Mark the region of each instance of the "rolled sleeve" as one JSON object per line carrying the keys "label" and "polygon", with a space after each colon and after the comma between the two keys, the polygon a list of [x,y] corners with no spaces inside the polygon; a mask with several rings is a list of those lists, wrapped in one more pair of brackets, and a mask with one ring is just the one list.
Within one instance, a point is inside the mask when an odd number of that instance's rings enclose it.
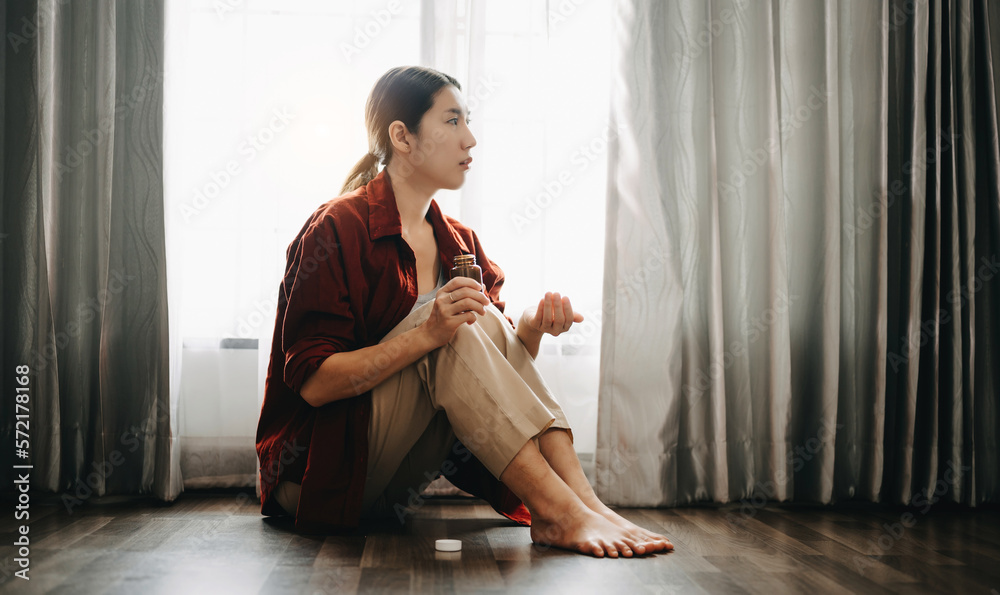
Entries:
{"label": "rolled sleeve", "polygon": [[320,224],[310,226],[296,244],[283,285],[283,290],[287,305],[282,323],[282,348],[285,354],[284,383],[298,393],[304,383],[330,355],[356,349],[355,322],[340,243],[332,225],[323,225],[321,220]]}

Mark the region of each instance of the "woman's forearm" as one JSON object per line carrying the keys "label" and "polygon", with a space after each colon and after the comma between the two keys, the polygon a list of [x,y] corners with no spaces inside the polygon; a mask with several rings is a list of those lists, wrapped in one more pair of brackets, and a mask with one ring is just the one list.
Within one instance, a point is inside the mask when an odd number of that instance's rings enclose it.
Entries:
{"label": "woman's forearm", "polygon": [[516,327],[516,335],[534,360],[537,356],[543,332],[531,329],[525,321],[526,312],[519,321]]}
{"label": "woman's forearm", "polygon": [[347,352],[336,353],[328,357],[303,384],[299,394],[311,405],[317,407],[338,400],[357,396],[373,388],[387,378],[415,361],[436,347],[420,326],[401,334],[383,343]]}

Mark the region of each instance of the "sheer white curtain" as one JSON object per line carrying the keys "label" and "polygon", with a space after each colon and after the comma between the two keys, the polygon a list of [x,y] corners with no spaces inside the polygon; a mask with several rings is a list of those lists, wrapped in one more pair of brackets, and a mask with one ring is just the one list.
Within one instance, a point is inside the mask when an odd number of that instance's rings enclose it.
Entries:
{"label": "sheer white curtain", "polygon": [[478,231],[488,254],[506,271],[504,295],[515,321],[521,310],[537,303],[547,290],[570,296],[576,309],[584,312],[585,322],[560,338],[545,337],[538,364],[573,424],[577,450],[585,461],[592,460],[596,440],[597,404],[607,151],[610,86],[611,2],[572,3],[424,0],[421,63],[453,74],[462,82],[478,144],[472,151],[475,160],[465,186],[455,193],[440,192],[442,207]]}
{"label": "sheer white curtain", "polygon": [[569,295],[588,320],[568,335],[545,339],[539,363],[575,426],[579,452],[593,453],[595,436],[608,97],[610,3],[558,8],[539,3],[446,1],[430,2],[310,2],[303,0],[179,0],[167,4],[166,176],[173,382],[179,404],[182,465],[186,486],[253,486],[256,469],[254,440],[285,249],[308,215],[320,204],[337,195],[348,170],[367,149],[363,118],[365,98],[379,75],[400,64],[430,65],[458,77],[472,112],[475,162],[464,189],[435,196],[444,210],[476,228],[488,253],[506,272],[505,298],[512,312],[519,312],[551,289]]}

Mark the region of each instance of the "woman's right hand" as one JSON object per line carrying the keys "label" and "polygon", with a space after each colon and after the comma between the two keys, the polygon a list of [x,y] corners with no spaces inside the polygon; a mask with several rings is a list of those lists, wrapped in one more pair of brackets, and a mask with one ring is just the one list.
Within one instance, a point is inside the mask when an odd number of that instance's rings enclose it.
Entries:
{"label": "woman's right hand", "polygon": [[436,294],[429,317],[421,326],[430,339],[435,348],[448,344],[462,323],[471,324],[477,320],[477,315],[485,315],[485,307],[490,304],[489,298],[482,292],[483,286],[473,279],[466,277],[457,277],[447,282]]}

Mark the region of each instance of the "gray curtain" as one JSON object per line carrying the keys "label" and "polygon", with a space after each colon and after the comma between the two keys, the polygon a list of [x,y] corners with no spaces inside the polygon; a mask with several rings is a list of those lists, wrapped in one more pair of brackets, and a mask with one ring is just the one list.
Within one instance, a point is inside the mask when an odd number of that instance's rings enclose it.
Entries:
{"label": "gray curtain", "polygon": [[162,160],[163,0],[72,2],[50,0],[3,2],[2,93],[0,147],[0,184],[3,188],[0,293],[2,304],[2,419],[0,440],[10,446],[16,439],[15,410],[16,366],[29,366],[30,458],[22,460],[5,447],[0,482],[6,491],[11,485],[11,463],[32,463],[31,486],[37,490],[64,492],[70,509],[92,496],[116,493],[148,493],[169,501],[181,491],[173,413],[169,397]]}
{"label": "gray curtain", "polygon": [[612,504],[651,506],[699,501],[770,500],[839,501],[853,499],[911,504],[946,500],[972,505],[997,499],[1000,477],[997,453],[1000,357],[1000,202],[996,108],[989,19],[983,2],[963,1],[633,0],[619,2],[611,116],[618,131],[610,148],[602,365],[596,462],[598,494]]}

